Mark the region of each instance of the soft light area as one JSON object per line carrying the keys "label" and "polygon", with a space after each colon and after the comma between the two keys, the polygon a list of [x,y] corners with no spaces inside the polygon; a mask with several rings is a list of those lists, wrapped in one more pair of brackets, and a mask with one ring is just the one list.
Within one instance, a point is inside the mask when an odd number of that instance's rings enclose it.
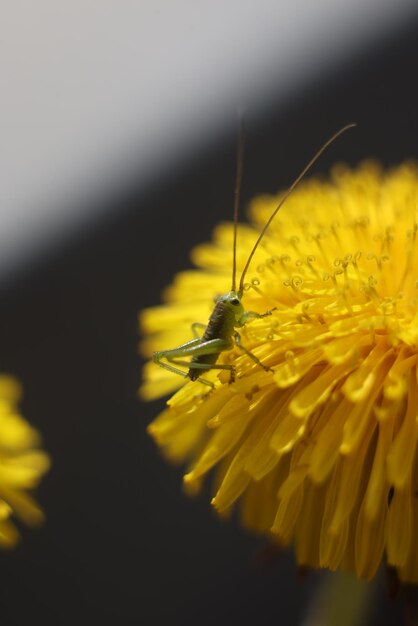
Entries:
{"label": "soft light area", "polygon": [[13,0],[0,7],[0,153],[1,173],[0,196],[0,276],[28,255],[33,255],[54,238],[59,238],[87,219],[85,198],[96,198],[132,177],[145,182],[153,173],[192,152],[234,121],[234,109],[242,104],[253,107],[280,93],[284,99],[301,85],[386,33],[418,12],[416,0],[351,0],[347,2],[332,0],[223,0],[38,0]]}

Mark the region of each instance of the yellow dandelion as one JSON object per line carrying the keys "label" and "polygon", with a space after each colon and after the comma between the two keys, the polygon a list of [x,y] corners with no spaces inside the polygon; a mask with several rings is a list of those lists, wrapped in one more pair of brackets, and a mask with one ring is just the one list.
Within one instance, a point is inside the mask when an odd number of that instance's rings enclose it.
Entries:
{"label": "yellow dandelion", "polygon": [[[374,576],[382,560],[397,570],[400,580],[418,583],[418,381],[418,169],[409,163],[385,173],[374,163],[366,163],[353,171],[341,166],[334,168],[329,182],[315,179],[303,183],[287,201],[279,217],[273,222],[251,263],[243,298],[244,309],[261,313],[275,308],[271,316],[249,321],[241,330],[242,344],[262,362],[262,368],[237,347],[220,354],[218,363],[235,365],[236,379],[231,384],[228,371],[211,370],[204,373],[214,390],[198,382],[187,381],[150,363],[146,367],[141,394],[150,400],[180,388],[148,430],[169,459],[190,464],[184,482],[191,492],[198,490],[206,474],[215,467],[213,506],[222,514],[237,505],[245,527],[268,535],[282,545],[293,544],[298,562],[306,567],[350,570],[366,580]],[[166,305],[143,311],[140,320],[146,338],[142,347],[147,355],[191,340],[191,323],[207,321],[215,295],[230,290],[233,226],[225,223],[216,229],[213,242],[196,248],[191,256],[198,269],[180,273],[165,293]],[[241,225],[238,232],[237,267],[242,270],[254,241],[281,197],[262,196],[251,203],[251,225]]]}
{"label": "yellow dandelion", "polygon": [[13,514],[30,526],[38,526],[44,519],[42,511],[29,492],[38,485],[40,479],[49,467],[49,459],[46,453],[38,449],[40,438],[38,432],[27,423],[20,415],[17,407],[21,394],[20,385],[12,378],[1,374],[0,379],[0,548],[13,548],[21,536],[11,519]]}

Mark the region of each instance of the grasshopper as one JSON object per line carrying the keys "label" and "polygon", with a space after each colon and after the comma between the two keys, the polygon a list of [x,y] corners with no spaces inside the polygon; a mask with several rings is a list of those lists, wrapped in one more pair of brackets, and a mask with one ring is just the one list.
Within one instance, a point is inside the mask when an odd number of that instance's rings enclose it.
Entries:
{"label": "grasshopper", "polygon": [[[220,354],[231,349],[236,345],[240,350],[266,371],[271,371],[257,357],[242,345],[238,328],[242,328],[249,320],[268,316],[272,314],[273,309],[261,314],[251,311],[245,311],[242,302],[244,287],[244,280],[254,255],[272,221],[287,199],[311,167],[334,141],[347,130],[354,127],[353,123],[344,126],[327,140],[303,169],[285,193],[265,224],[260,233],[248,257],[241,275],[237,290],[236,271],[236,250],[239,204],[243,165],[244,143],[244,120],[241,116],[237,155],[237,167],[234,196],[233,230],[233,255],[231,291],[216,298],[214,308],[206,325],[196,322],[192,324],[193,339],[175,348],[154,352],[153,361],[162,368],[194,381],[198,381],[212,388],[216,387],[212,382],[201,377],[202,373],[213,369],[229,371],[229,384],[235,381],[235,369],[233,365],[216,363]],[[199,337],[199,330],[203,329],[203,334]],[[188,368],[184,372],[181,367]]]}

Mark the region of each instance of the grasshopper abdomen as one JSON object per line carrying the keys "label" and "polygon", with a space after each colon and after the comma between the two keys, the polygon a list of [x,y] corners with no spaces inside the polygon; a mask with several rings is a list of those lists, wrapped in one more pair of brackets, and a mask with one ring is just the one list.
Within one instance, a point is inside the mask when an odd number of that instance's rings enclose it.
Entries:
{"label": "grasshopper abdomen", "polygon": [[[235,312],[226,301],[218,300],[212,312],[201,341],[204,344],[215,339],[221,339],[225,341],[225,349],[231,348],[232,344],[233,331],[236,321]],[[203,354],[192,357],[191,365],[187,376],[193,381],[200,377],[203,370],[199,367],[193,367],[193,364],[204,364],[209,366],[216,363],[219,353]]]}

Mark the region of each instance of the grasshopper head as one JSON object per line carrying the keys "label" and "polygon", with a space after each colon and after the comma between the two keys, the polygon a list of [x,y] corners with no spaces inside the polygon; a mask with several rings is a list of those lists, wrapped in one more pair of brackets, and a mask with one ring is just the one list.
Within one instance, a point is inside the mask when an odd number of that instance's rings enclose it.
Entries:
{"label": "grasshopper head", "polygon": [[231,291],[226,294],[218,297],[217,302],[223,302],[234,317],[237,323],[240,320],[244,312],[244,308],[238,295],[237,291]]}

